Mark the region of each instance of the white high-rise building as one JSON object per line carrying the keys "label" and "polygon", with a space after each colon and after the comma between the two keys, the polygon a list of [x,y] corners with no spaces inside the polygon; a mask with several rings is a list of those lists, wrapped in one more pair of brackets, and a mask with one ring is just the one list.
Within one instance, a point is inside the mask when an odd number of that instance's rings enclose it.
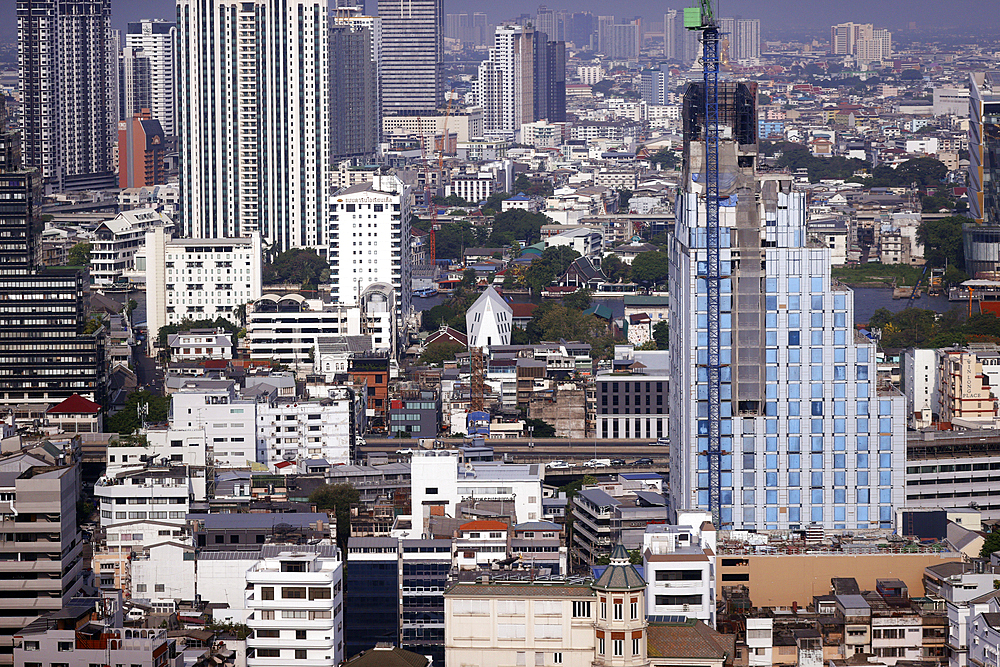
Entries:
{"label": "white high-rise building", "polygon": [[334,302],[347,305],[357,305],[363,292],[373,283],[386,283],[396,289],[397,315],[403,322],[411,313],[410,215],[410,188],[394,175],[376,175],[372,181],[345,188],[331,198],[330,237],[332,242],[329,253],[331,268],[331,296]]}
{"label": "white high-rise building", "polygon": [[736,19],[735,32],[730,41],[732,57],[733,53],[732,48],[735,44],[735,59],[740,62],[751,62],[760,58],[760,44],[761,40],[759,19]]}
{"label": "white high-rise building", "polygon": [[[790,176],[757,174],[755,86],[744,82],[719,82],[731,108],[720,109],[723,135],[719,148],[720,182],[720,294],[719,330],[721,377],[718,390],[720,399],[719,528],[793,529],[815,524],[831,530],[892,527],[893,508],[903,504],[905,451],[905,399],[898,390],[877,383],[874,342],[855,333],[853,291],[830,283],[830,248],[807,245],[805,194],[794,190]],[[712,492],[708,452],[710,444],[708,357],[709,334],[707,234],[704,179],[705,168],[704,117],[698,84],[691,84],[685,97],[686,124],[698,134],[685,138],[684,190],[678,194],[676,231],[670,245],[671,378],[669,387],[672,505],[676,511],[708,509]]]}
{"label": "white high-rise building", "polygon": [[267,247],[278,251],[309,246],[326,256],[327,239],[330,126],[328,7],[327,0],[178,0],[178,56],[177,116],[180,144],[181,226],[185,236],[196,238],[240,237],[258,231]]}
{"label": "white high-rise building", "polygon": [[254,631],[247,641],[247,667],[271,667],[299,663],[313,667],[334,667],[344,661],[343,616],[343,565],[336,545],[322,543],[317,545],[264,545],[261,550],[261,559],[246,572],[246,608],[251,612],[246,622]]}
{"label": "white high-rise building", "polygon": [[861,24],[849,22],[831,26],[830,53],[837,55],[854,55],[859,65],[864,66],[873,61],[881,61],[887,59],[892,55],[891,34],[887,29],[875,29],[873,24]]}
{"label": "white high-rise building", "polygon": [[[164,133],[170,137],[176,134],[174,90],[175,78],[175,42],[176,28],[174,22],[161,19],[147,19],[128,23],[125,38],[125,48],[142,49],[142,55],[148,62],[150,100],[148,105],[152,118],[159,120]],[[131,117],[131,113],[123,117]]]}
{"label": "white high-rise building", "polygon": [[221,316],[241,326],[245,305],[261,298],[262,280],[262,252],[260,236],[255,233],[239,238],[187,239],[174,237],[162,224],[146,232],[144,255],[135,254],[136,271],[144,271],[148,287],[147,316],[150,349],[157,344],[158,329],[166,325],[179,323],[184,320],[212,320]]}

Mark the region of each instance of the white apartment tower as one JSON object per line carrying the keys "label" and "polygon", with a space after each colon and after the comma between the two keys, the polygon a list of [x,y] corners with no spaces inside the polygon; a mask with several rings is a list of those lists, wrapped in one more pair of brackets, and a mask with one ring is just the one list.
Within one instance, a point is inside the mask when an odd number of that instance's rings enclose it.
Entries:
{"label": "white apartment tower", "polygon": [[343,565],[337,548],[334,544],[290,545],[275,544],[262,546],[260,560],[246,572],[246,608],[251,612],[246,623],[255,631],[247,641],[248,654],[247,667],[274,667],[299,663],[313,667],[334,667],[344,661],[343,616]]}
{"label": "white apartment tower", "polygon": [[876,28],[871,24],[861,24],[849,22],[831,26],[830,53],[836,55],[851,55],[855,57],[859,65],[866,66],[869,62],[885,60],[892,55],[891,34],[887,29]]}
{"label": "white apartment tower", "polygon": [[373,283],[386,283],[395,289],[399,316],[404,322],[411,312],[411,266],[409,249],[410,229],[410,188],[394,175],[375,175],[373,180],[345,188],[331,198],[329,236],[332,242],[329,252],[331,268],[331,296],[334,302],[346,305],[358,305],[363,292]]}
{"label": "white apartment tower", "polygon": [[240,237],[258,231],[267,247],[279,251],[297,247],[312,247],[324,255],[328,243],[323,222],[327,220],[330,122],[328,42],[328,4],[326,0],[207,0],[179,0],[177,6],[177,70],[184,73],[177,86],[177,121],[180,141],[181,229],[190,238]]}
{"label": "white apartment tower", "polygon": [[[853,291],[830,282],[830,249],[807,245],[805,193],[794,191],[790,176],[757,174],[755,85],[744,82],[720,82],[720,183],[720,272],[721,448],[719,502],[721,529],[793,529],[815,524],[830,530],[891,527],[894,507],[903,505],[905,450],[905,399],[895,388],[877,384],[874,343],[854,332]],[[703,86],[692,83],[685,94],[685,157],[682,186],[678,194],[676,231],[670,245],[671,378],[669,386],[672,506],[678,511],[708,509],[710,497],[708,447],[709,417],[707,274],[707,234],[704,185],[705,159]]]}
{"label": "white apartment tower", "polygon": [[479,76],[474,89],[478,105],[484,108],[484,129],[487,134],[499,133],[512,135],[521,125],[534,120],[534,72],[535,32],[533,28],[514,25],[503,25],[496,28],[493,47],[490,51],[490,58],[479,65]]}
{"label": "white apartment tower", "polygon": [[176,133],[174,92],[175,76],[175,42],[176,28],[173,22],[160,19],[146,19],[128,23],[125,38],[125,48],[142,49],[142,56],[148,60],[150,102],[149,107],[152,118],[159,120],[165,134],[173,137]]}

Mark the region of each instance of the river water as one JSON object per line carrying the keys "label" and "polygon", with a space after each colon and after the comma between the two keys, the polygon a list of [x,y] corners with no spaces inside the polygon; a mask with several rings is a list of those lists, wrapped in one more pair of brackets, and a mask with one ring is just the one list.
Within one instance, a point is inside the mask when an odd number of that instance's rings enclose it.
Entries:
{"label": "river water", "polygon": [[[855,324],[865,324],[874,312],[881,308],[885,308],[893,312],[899,312],[907,306],[907,299],[892,299],[893,290],[888,288],[852,288],[854,293]],[[913,300],[913,307],[930,310],[940,313],[948,312],[954,308],[963,308],[963,303],[949,302],[946,295],[931,297],[925,295]],[[414,308],[422,311],[447,301],[450,297],[446,295],[437,295],[429,298],[413,298]],[[614,317],[621,317],[624,312],[623,300],[615,298],[601,298],[593,301],[610,307]],[[519,303],[533,302],[538,303],[540,298],[533,299],[525,295],[513,295],[512,300]]]}

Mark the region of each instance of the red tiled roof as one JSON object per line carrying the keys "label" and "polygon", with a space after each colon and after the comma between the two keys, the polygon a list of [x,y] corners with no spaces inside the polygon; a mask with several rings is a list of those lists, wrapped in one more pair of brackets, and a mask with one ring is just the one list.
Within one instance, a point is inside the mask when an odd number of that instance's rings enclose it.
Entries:
{"label": "red tiled roof", "polygon": [[209,369],[224,369],[228,366],[229,362],[228,360],[216,360],[211,359],[205,360],[201,363],[202,367]]}
{"label": "red tiled roof", "polygon": [[293,463],[289,461],[282,461],[276,464],[275,463],[275,468],[282,469],[289,466],[293,465]]}
{"label": "red tiled roof", "polygon": [[688,621],[681,624],[650,624],[647,630],[647,651],[649,657],[683,659],[722,659],[733,655],[733,636],[720,634],[700,621]]}
{"label": "red tiled roof", "polygon": [[479,530],[506,530],[510,527],[503,522],[491,520],[476,520],[464,524],[460,526],[460,531]]}
{"label": "red tiled roof", "polygon": [[77,394],[73,394],[62,402],[55,406],[47,410],[47,414],[96,414],[100,412],[101,406]]}
{"label": "red tiled roof", "polygon": [[529,303],[510,303],[513,312],[512,315],[513,318],[530,318],[537,307],[537,304]]}

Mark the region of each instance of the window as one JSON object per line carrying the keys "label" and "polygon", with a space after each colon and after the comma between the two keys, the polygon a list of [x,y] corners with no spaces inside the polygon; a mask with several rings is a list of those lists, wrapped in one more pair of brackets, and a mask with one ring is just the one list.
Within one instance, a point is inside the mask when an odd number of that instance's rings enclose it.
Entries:
{"label": "window", "polygon": [[74,643],[71,641],[65,642],[61,641],[57,643],[57,650],[61,652],[74,651]]}
{"label": "window", "polygon": [[261,600],[274,600],[274,587],[261,587]]}
{"label": "window", "polygon": [[613,608],[614,620],[623,620],[623,603],[620,601],[614,601]]}
{"label": "window", "polygon": [[256,651],[257,657],[262,658],[280,658],[280,649],[270,648],[257,648]]}
{"label": "window", "polygon": [[255,631],[255,636],[258,638],[271,638],[275,639],[280,638],[280,631],[276,629],[259,629]]}
{"label": "window", "polygon": [[618,639],[612,639],[612,652],[614,657],[619,657],[624,655],[624,640]]}
{"label": "window", "polygon": [[282,587],[282,599],[306,599],[306,587]]}
{"label": "window", "polygon": [[296,640],[306,640],[307,638],[307,631],[305,630],[296,630]]}
{"label": "window", "polygon": [[558,665],[563,664],[563,656],[562,652],[554,652],[553,655],[553,664]]}
{"label": "window", "polygon": [[155,584],[155,588],[154,592],[156,592],[160,593],[165,592],[165,585],[163,584]]}
{"label": "window", "polygon": [[598,653],[602,656],[605,652],[605,640],[603,637],[599,637],[598,640]]}
{"label": "window", "polygon": [[275,614],[274,610],[261,610],[261,620],[275,620]]}
{"label": "window", "polygon": [[135,588],[137,593],[145,593],[147,590],[147,585],[145,584],[136,584]]}
{"label": "window", "polygon": [[606,607],[606,600],[603,598],[601,598],[600,606],[601,616],[602,620],[607,618]]}
{"label": "window", "polygon": [[307,659],[307,649],[295,649],[294,654],[294,658],[297,660],[303,660]]}
{"label": "window", "polygon": [[574,601],[572,608],[573,618],[591,618],[591,601]]}
{"label": "window", "polygon": [[331,592],[330,588],[324,587],[310,587],[308,590],[310,600],[325,599],[331,599]]}
{"label": "window", "polygon": [[39,651],[39,641],[24,641],[22,645],[24,651]]}
{"label": "window", "polygon": [[630,606],[630,617],[633,621],[638,618],[638,604],[637,599],[632,599]]}
{"label": "window", "polygon": [[635,656],[641,656],[641,640],[638,638],[632,638],[632,654]]}

